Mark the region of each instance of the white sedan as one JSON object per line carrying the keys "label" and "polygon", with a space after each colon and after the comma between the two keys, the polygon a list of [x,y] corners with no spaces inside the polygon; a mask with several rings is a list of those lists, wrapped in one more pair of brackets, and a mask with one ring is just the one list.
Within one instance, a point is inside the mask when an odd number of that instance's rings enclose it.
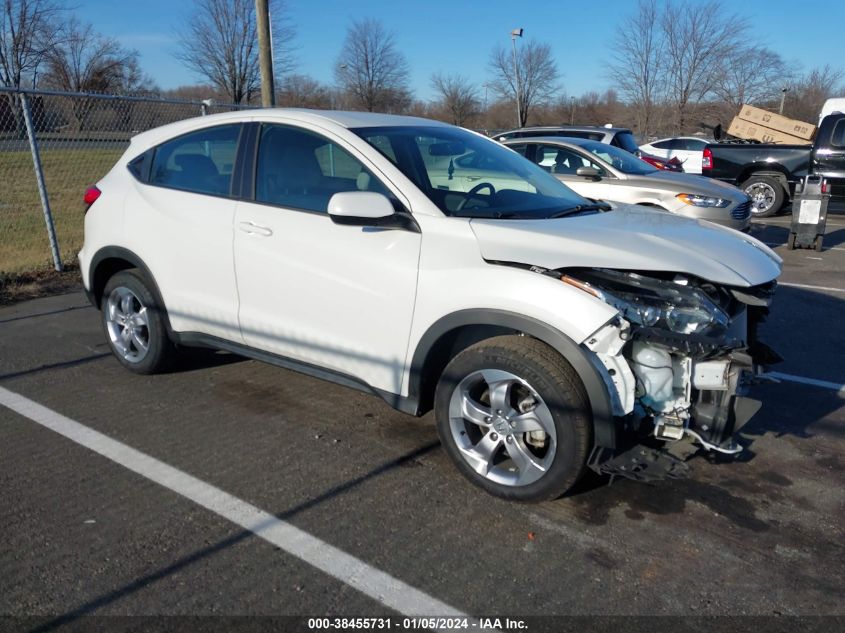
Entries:
{"label": "white sedan", "polygon": [[690,136],[660,139],[648,144],[641,145],[640,150],[647,153],[667,159],[676,158],[681,162],[686,173],[702,174],[703,151],[707,144],[715,141],[705,138]]}

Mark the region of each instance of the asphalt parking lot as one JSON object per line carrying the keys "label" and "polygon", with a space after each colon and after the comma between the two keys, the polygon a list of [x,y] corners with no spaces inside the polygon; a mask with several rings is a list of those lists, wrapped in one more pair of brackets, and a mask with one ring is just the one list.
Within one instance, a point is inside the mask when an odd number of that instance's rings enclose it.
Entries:
{"label": "asphalt parking lot", "polygon": [[571,496],[542,505],[516,505],[497,500],[472,487],[455,471],[439,444],[431,415],[418,420],[395,412],[376,398],[254,361],[198,350],[187,353],[171,374],[140,378],[122,369],[108,352],[95,313],[80,291],[0,308],[0,531],[3,541],[0,569],[0,615],[29,617],[28,623],[47,631],[90,615],[326,615],[334,617],[468,614],[472,616],[631,615],[840,616],[823,627],[843,624],[845,585],[845,328],[845,212],[829,216],[824,252],[786,249],[788,215],[756,222],[753,233],[785,258],[784,274],[763,338],[786,359],[775,368],[782,380],[757,388],[765,407],[744,430],[745,455],[737,461],[694,459],[690,478],[645,484],[588,477]]}

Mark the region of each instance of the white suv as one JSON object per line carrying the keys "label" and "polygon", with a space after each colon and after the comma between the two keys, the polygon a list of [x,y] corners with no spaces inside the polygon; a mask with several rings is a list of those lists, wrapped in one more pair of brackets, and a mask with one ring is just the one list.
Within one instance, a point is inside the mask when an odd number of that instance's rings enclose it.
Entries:
{"label": "white suv", "polygon": [[[256,110],[184,121],[139,134],[109,174],[86,192],[85,244],[79,255],[85,288],[101,312],[104,331],[119,362],[138,374],[160,371],[179,346],[211,346],[375,393],[399,410],[418,416],[433,408],[442,443],[463,475],[489,492],[509,499],[536,500],[556,497],[571,487],[586,469],[647,479],[683,471],[681,458],[693,446],[733,453],[732,435],[757,409],[744,395],[758,364],[774,357],[755,335],[781,270],[781,259],[759,241],[730,229],[639,207],[608,209],[582,198],[542,169],[502,145],[471,132],[429,120],[364,113]],[[472,152],[476,159],[469,169],[458,159]]]}

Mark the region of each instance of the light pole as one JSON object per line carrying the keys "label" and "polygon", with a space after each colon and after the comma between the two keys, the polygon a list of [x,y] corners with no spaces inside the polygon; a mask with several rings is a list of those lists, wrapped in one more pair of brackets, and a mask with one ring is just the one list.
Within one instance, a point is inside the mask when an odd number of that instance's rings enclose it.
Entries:
{"label": "light pole", "polygon": [[783,114],[784,103],[786,94],[787,93],[789,89],[788,87],[784,87],[783,89],[782,87],[782,95],[779,108],[779,114]]}
{"label": "light pole", "polygon": [[574,123],[575,100],[575,98],[573,95],[570,99],[571,99],[570,124],[571,125],[575,124]]}
{"label": "light pole", "polygon": [[518,120],[517,126],[522,127],[520,96],[520,84],[518,67],[515,44],[516,37],[522,37],[524,29],[522,28],[515,28],[511,32],[513,56],[513,60],[516,84],[516,100]]}

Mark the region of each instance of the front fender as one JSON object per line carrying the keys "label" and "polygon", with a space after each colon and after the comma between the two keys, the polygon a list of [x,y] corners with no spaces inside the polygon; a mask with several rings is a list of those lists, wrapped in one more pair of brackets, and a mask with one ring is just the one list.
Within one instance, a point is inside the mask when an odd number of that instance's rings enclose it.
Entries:
{"label": "front fender", "polygon": [[471,326],[499,328],[520,332],[541,340],[557,351],[577,372],[586,390],[592,413],[595,445],[614,449],[617,445],[616,422],[612,412],[612,402],[605,383],[595,366],[587,356],[587,352],[566,335],[540,320],[520,314],[496,309],[466,309],[444,316],[429,327],[419,341],[413,354],[410,367],[409,398],[419,403],[422,393],[426,361],[439,340],[451,332]]}

